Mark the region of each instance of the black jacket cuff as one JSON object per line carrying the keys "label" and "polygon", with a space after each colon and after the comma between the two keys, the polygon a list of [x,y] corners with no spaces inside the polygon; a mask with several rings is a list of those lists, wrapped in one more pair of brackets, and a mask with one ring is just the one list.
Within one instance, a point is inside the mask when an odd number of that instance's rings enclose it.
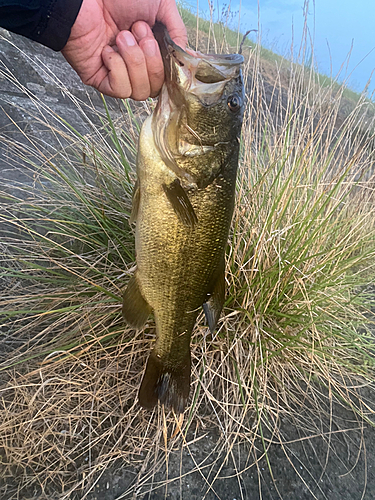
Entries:
{"label": "black jacket cuff", "polygon": [[3,28],[26,37],[44,45],[56,51],[61,50],[68,41],[72,27],[76,19],[83,0],[0,0],[0,24]]}
{"label": "black jacket cuff", "polygon": [[64,47],[68,40],[71,32],[71,29],[77,17],[83,0],[52,0],[50,3],[50,8],[45,19],[43,19],[37,29],[34,40],[56,51],[60,50]]}

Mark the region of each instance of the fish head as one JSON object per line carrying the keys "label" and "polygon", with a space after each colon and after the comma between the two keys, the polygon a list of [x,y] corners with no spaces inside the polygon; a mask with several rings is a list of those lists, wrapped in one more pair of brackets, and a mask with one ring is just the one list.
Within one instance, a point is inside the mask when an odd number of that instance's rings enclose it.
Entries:
{"label": "fish head", "polygon": [[165,80],[154,115],[154,125],[153,130],[155,142],[164,160],[169,164],[176,164],[181,156],[198,156],[214,150],[217,145],[228,145],[228,151],[233,141],[237,141],[241,130],[245,100],[241,66],[244,60],[242,55],[234,54],[207,55],[191,51],[187,52],[173,42],[164,26],[157,23],[153,30],[160,47],[165,69]]}

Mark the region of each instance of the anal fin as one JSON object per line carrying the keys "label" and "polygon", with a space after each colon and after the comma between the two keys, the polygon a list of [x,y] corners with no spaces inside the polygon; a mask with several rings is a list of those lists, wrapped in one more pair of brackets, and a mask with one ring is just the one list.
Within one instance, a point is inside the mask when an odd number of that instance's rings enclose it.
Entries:
{"label": "anal fin", "polygon": [[213,284],[212,291],[208,300],[203,304],[203,308],[207,321],[211,333],[214,332],[222,310],[224,304],[225,298],[225,266],[224,261],[215,277]]}
{"label": "anal fin", "polygon": [[146,409],[151,409],[159,402],[169,409],[173,409],[177,415],[184,412],[188,400],[190,389],[190,374],[191,368],[190,349],[187,353],[184,365],[172,366],[172,363],[165,363],[161,357],[160,359],[154,351],[150,354],[142,381],[138,396],[140,405]]}
{"label": "anal fin", "polygon": [[137,278],[137,273],[135,273],[130,280],[123,296],[123,302],[122,313],[127,323],[131,326],[138,329],[142,327],[153,309],[151,308],[143,296]]}
{"label": "anal fin", "polygon": [[173,182],[168,185],[163,184],[163,189],[175,212],[180,219],[185,225],[190,227],[194,227],[198,220],[194,210],[188,197],[184,189],[181,185],[179,179],[176,178]]}

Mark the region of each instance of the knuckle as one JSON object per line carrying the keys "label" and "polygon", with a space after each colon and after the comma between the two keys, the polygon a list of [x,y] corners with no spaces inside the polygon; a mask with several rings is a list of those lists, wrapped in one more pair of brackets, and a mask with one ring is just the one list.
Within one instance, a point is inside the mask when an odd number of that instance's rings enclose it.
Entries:
{"label": "knuckle", "polygon": [[124,72],[122,75],[116,75],[116,78],[109,78],[109,87],[113,97],[122,98],[120,99],[125,99],[130,97],[132,93],[132,87],[127,76]]}
{"label": "knuckle", "polygon": [[164,78],[164,68],[163,66],[155,65],[151,65],[148,67],[148,71],[149,75],[156,79],[160,79],[163,80]]}
{"label": "knuckle", "polygon": [[131,97],[133,91],[132,86],[128,83],[123,83],[116,85],[112,86],[112,90],[115,91],[116,95],[120,98],[125,99]]}
{"label": "knuckle", "polygon": [[145,66],[145,60],[142,52],[139,48],[138,50],[133,50],[126,53],[125,57],[127,65],[131,65],[134,69],[139,69]]}
{"label": "knuckle", "polygon": [[119,89],[116,93],[115,89],[114,92],[115,96],[121,99],[126,99],[130,97],[131,97],[132,93],[132,89],[127,88],[125,89]]}
{"label": "knuckle", "polygon": [[145,90],[141,90],[141,92],[139,89],[135,91],[134,90],[131,96],[134,100],[141,101],[145,100],[149,97],[150,93],[150,92]]}

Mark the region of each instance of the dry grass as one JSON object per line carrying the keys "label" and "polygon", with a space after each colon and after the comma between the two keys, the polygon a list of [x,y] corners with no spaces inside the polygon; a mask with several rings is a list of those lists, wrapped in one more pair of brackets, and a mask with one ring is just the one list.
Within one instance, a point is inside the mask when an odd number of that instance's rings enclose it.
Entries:
{"label": "dry grass", "polygon": [[[271,478],[274,472],[267,453],[274,442],[285,451],[285,460],[311,492],[311,498],[319,498],[293,460],[290,439],[283,434],[282,421],[288,418],[296,428],[296,441],[313,443],[318,436],[330,447],[336,433],[374,423],[374,402],[363,389],[372,388],[375,380],[370,288],[374,274],[374,137],[355,133],[366,116],[366,100],[362,100],[338,127],[336,120],[341,98],[336,89],[318,87],[313,73],[293,65],[286,87],[282,67],[273,87],[266,86],[259,73],[260,55],[252,52],[244,69],[249,101],[243,130],[237,204],[227,258],[227,302],[217,333],[210,339],[201,315],[192,340],[192,398],[182,423],[159,407],[150,413],[139,408],[136,395],[155,331],[152,321],[139,333],[128,329],[121,319],[121,292],[134,267],[133,236],[128,224],[138,115],[151,110],[143,104],[134,112],[128,106],[120,120],[112,121],[104,111],[92,135],[83,136],[51,114],[41,102],[35,116],[53,138],[47,153],[37,140],[27,135],[18,143],[2,137],[14,151],[13,158],[30,178],[29,184],[1,186],[2,255],[1,339],[0,440],[2,498],[85,498],[111,466],[128,470],[121,498],[134,498],[152,490],[166,494],[171,483],[177,483],[183,492],[190,474],[201,474],[204,485],[202,496],[220,493],[220,478],[233,476],[244,499],[241,478],[254,471],[261,489],[262,461],[267,460]],[[349,423],[335,414],[338,406],[350,409]]]}

